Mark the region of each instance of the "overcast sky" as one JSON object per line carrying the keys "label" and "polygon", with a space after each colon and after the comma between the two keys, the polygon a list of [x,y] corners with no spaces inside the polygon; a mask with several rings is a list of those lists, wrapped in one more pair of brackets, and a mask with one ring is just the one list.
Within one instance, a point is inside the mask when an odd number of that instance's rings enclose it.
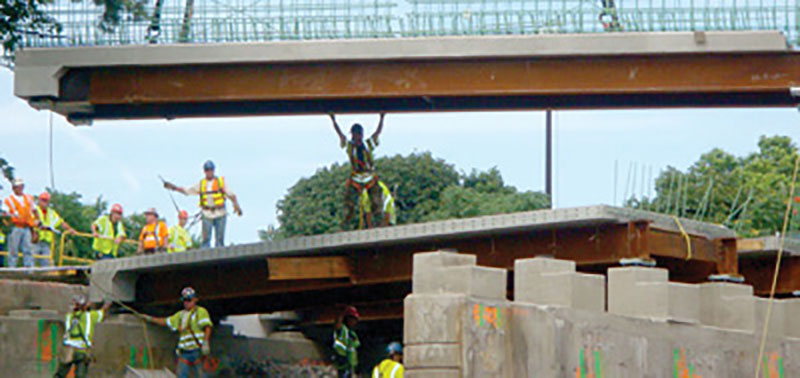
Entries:
{"label": "overcast sky", "polygon": [[[175,214],[169,198],[156,176],[160,174],[180,185],[192,185],[202,177],[202,162],[213,159],[230,188],[239,196],[245,216],[228,218],[228,242],[243,243],[257,240],[256,230],[276,222],[275,204],[298,179],[312,175],[318,168],[346,160],[327,116],[307,116],[138,121],[100,121],[89,127],[73,127],[62,116],[54,115],[54,163],[56,188],[61,191],[82,193],[87,203],[100,195],[124,206],[127,214],[155,206],[173,224]],[[714,146],[738,155],[754,151],[760,135],[790,135],[796,142],[800,136],[800,115],[795,108],[776,109],[734,109],[603,111],[564,111],[555,113],[555,205],[565,207],[612,203],[614,199],[614,165],[618,162],[617,202],[622,200],[631,163],[653,170],[653,177],[668,164],[684,169]],[[377,156],[429,151],[464,171],[497,167],[507,182],[521,190],[544,190],[544,116],[542,112],[492,112],[488,113],[388,114]],[[13,72],[0,68],[0,155],[17,167],[17,175],[27,181],[26,191],[37,194],[49,186],[48,143],[49,113],[33,109],[13,95]],[[340,123],[345,127],[358,120],[371,133],[378,119],[376,114],[340,116]],[[197,198],[176,194],[180,206],[194,212],[197,208]],[[642,193],[641,173],[637,173],[636,194]],[[6,196],[10,191],[6,184],[0,195]]]}

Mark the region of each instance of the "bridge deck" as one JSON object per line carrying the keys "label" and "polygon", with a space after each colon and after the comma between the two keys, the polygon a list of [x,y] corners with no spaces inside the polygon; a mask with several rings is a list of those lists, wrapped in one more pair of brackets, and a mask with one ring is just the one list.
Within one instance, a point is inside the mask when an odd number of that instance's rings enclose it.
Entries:
{"label": "bridge deck", "polygon": [[575,260],[583,270],[601,271],[625,258],[651,258],[672,270],[672,278],[689,282],[703,281],[710,274],[737,274],[734,232],[722,227],[688,220],[680,220],[690,236],[693,252],[688,262],[686,243],[673,218],[659,214],[605,206],[596,206],[531,212],[417,224],[378,229],[339,233],[170,254],[136,257],[98,262],[92,266],[92,296],[99,299],[105,291],[113,290],[114,296],[150,311],[165,311],[175,306],[181,287],[191,285],[197,288],[205,304],[219,314],[234,314],[291,310],[303,311],[319,322],[331,321],[336,304],[351,303],[359,305],[368,319],[395,318],[402,315],[402,300],[410,291],[412,253],[447,248],[478,255],[478,264],[512,269],[514,259],[542,255]]}
{"label": "bridge deck", "polygon": [[33,107],[53,109],[77,123],[100,119],[127,118],[155,118],[344,112],[601,108],[743,106],[794,106],[796,102],[789,90],[800,82],[800,55],[788,48],[785,37],[776,31],[755,32],[692,32],[460,37],[215,44],[26,49],[16,55],[15,94],[29,101]]}

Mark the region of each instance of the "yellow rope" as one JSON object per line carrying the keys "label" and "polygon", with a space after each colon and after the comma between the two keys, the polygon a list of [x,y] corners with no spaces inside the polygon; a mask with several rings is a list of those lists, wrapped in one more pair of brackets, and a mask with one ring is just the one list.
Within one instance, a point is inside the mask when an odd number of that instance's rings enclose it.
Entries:
{"label": "yellow rope", "polygon": [[795,158],[795,165],[784,217],[781,235],[780,236],[778,252],[775,267],[770,293],[764,326],[763,328],[761,341],[759,349],[759,354],[756,363],[756,368],[755,377],[759,378],[762,365],[762,360],[766,344],[767,336],[777,283],[783,251],[785,236],[787,231],[792,204],[792,199],[795,191],[795,187],[798,171],[798,166],[800,166],[800,154]]}
{"label": "yellow rope", "polygon": [[693,256],[692,248],[691,243],[691,239],[689,235],[685,230],[677,216],[673,216],[673,218],[677,225],[682,235],[686,242],[687,250],[687,255],[685,259],[686,260],[691,260]]}

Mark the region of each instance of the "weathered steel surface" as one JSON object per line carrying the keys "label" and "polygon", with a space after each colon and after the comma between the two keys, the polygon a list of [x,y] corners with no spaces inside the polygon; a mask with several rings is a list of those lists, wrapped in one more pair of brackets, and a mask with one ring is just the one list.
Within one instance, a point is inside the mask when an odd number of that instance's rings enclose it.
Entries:
{"label": "weathered steel surface", "polygon": [[[765,296],[769,295],[774,275],[777,253],[780,248],[780,238],[775,236],[759,238],[738,240],[739,272],[744,276],[746,283],[753,285],[754,294]],[[789,296],[794,292],[800,290],[800,241],[792,238],[785,238],[783,246],[783,254],[776,289],[776,295],[784,297]]]}

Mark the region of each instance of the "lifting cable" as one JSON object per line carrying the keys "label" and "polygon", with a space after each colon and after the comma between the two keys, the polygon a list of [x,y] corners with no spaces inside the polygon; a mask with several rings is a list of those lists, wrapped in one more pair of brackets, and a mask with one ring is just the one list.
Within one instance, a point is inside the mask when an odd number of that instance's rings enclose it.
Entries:
{"label": "lifting cable", "polygon": [[677,216],[672,216],[680,231],[683,238],[685,239],[687,248],[687,255],[685,259],[686,260],[691,260],[693,256],[692,248],[691,243],[691,239],[689,235],[685,230]]}
{"label": "lifting cable", "polygon": [[773,278],[771,286],[766,315],[756,365],[755,377],[759,378],[762,365],[762,360],[764,353],[768,332],[771,314],[773,307],[774,299],[780,268],[784,246],[784,242],[790,217],[792,205],[792,200],[795,190],[795,186],[798,173],[798,166],[800,163],[800,154],[795,159],[795,164],[783,221],[782,231],[780,235],[779,244]]}

